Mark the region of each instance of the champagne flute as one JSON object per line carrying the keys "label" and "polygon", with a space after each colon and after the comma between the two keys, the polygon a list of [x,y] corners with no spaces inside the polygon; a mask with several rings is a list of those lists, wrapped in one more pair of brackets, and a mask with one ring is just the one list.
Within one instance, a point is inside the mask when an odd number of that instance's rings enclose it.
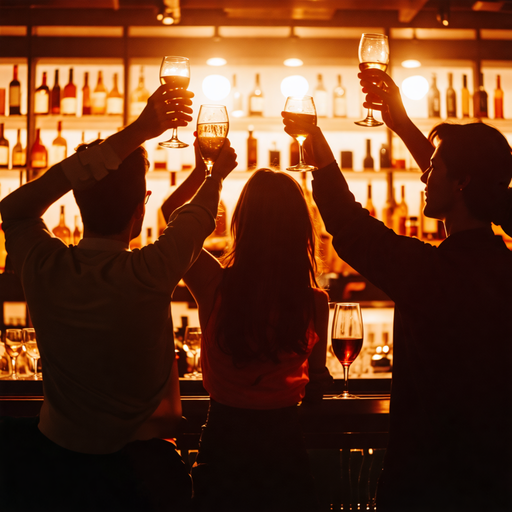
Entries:
{"label": "champagne flute", "polygon": [[38,365],[38,361],[40,357],[40,353],[37,345],[35,329],[33,328],[23,328],[23,339],[28,355],[32,358],[34,365],[34,380],[39,380],[42,376],[37,370]]}
{"label": "champagne flute", "polygon": [[[189,59],[185,57],[173,56],[165,56],[162,61],[160,69],[160,83],[169,85],[175,89],[187,89],[190,81],[190,70]],[[181,142],[177,137],[177,127],[172,128],[171,138],[167,141],[158,143],[160,146],[168,148],[181,148],[188,147],[188,144]]]}
{"label": "champagne flute", "polygon": [[344,377],[344,391],[336,398],[359,398],[355,395],[351,395],[348,390],[349,370],[350,366],[360,353],[363,341],[363,325],[359,303],[336,303],[333,320],[331,341],[333,352],[343,367]]}
{"label": "champagne flute", "polygon": [[211,172],[214,164],[223,146],[229,130],[229,122],[228,113],[226,107],[222,105],[201,105],[197,122],[197,132],[199,148],[204,162],[206,166],[206,177],[211,176]]}
{"label": "champagne flute", "polygon": [[[305,96],[303,97],[288,97],[285,104],[284,111],[291,113],[293,113],[292,119],[294,118],[309,122],[313,125],[317,125],[317,117],[316,110],[312,96]],[[307,132],[298,130],[297,132],[292,135],[297,141],[299,145],[299,164],[289,167],[286,170],[303,172],[316,170],[317,168],[304,162],[303,148],[303,144],[309,134]]]}
{"label": "champagne flute", "polygon": [[7,329],[5,336],[5,347],[8,354],[11,358],[12,364],[11,380],[17,380],[18,378],[16,370],[16,361],[22,350],[23,346],[23,338],[21,329]]}
{"label": "champagne flute", "polygon": [[199,360],[201,348],[201,343],[202,333],[200,327],[191,327],[187,326],[185,331],[184,342],[184,348],[187,353],[187,356],[191,355],[193,358],[193,365],[192,372],[185,374],[186,378],[201,378],[201,373],[199,370]]}
{"label": "champagne flute", "polygon": [[[389,61],[389,49],[388,36],[381,34],[363,33],[360,41],[358,54],[360,63],[359,67],[361,71],[372,68],[380,69],[386,71]],[[368,109],[367,117],[363,120],[354,123],[357,125],[368,127],[381,126],[383,123],[373,118],[373,109]]]}

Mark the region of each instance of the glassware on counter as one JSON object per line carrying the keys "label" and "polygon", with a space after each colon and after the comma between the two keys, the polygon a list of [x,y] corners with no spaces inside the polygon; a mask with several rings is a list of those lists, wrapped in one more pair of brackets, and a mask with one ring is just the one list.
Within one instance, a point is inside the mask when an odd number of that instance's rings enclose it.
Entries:
{"label": "glassware on counter", "polygon": [[22,329],[7,329],[5,336],[5,347],[7,352],[11,359],[12,365],[12,370],[10,378],[13,380],[18,380],[18,377],[16,367],[16,362],[19,355],[20,355],[23,348],[23,333]]}
{"label": "glassware on counter", "polygon": [[188,368],[192,371],[185,374],[185,378],[202,378],[200,361],[201,345],[201,337],[202,335],[200,327],[191,327],[187,326],[185,330],[184,343],[183,347],[187,355],[187,360],[190,356],[193,360],[192,368]]}
{"label": "glassware on counter", "polygon": [[35,329],[33,328],[23,328],[23,340],[26,350],[28,354],[32,359],[34,364],[34,372],[33,379],[38,380],[42,379],[42,374],[38,372],[38,362],[40,355],[37,343]]}

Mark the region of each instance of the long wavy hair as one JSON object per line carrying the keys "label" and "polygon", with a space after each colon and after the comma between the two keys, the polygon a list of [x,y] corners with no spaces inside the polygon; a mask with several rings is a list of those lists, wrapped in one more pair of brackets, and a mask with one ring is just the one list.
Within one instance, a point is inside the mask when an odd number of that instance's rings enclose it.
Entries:
{"label": "long wavy hair", "polygon": [[314,300],[312,288],[316,287],[315,234],[308,207],[302,189],[296,181],[286,174],[266,169],[260,169],[246,182],[234,211],[231,224],[232,244],[221,260],[224,266],[223,278],[219,287],[220,305],[214,328],[218,344],[225,353],[232,355],[234,364],[238,366],[257,360],[279,362],[279,353],[286,352],[304,354],[307,348],[307,332],[310,321],[314,318]]}

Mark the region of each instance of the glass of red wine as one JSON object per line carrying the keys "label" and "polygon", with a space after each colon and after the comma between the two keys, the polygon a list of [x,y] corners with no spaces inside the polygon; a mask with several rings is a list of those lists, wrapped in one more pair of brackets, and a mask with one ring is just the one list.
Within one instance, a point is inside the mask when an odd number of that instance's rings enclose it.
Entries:
{"label": "glass of red wine", "polygon": [[[389,61],[389,47],[388,38],[385,34],[363,33],[360,41],[358,53],[360,63],[359,67],[361,71],[372,68],[380,69],[386,71]],[[356,125],[368,127],[381,126],[383,123],[373,118],[373,109],[368,109],[367,117],[363,120],[355,122]]]}
{"label": "glass of red wine", "polygon": [[223,146],[229,130],[229,120],[227,110],[224,105],[201,105],[197,122],[197,133],[199,148],[204,162],[206,166],[206,177],[211,176],[211,171],[216,160]]}
{"label": "glass of red wine", "polygon": [[[189,59],[185,57],[175,56],[165,56],[162,61],[160,69],[160,78],[161,84],[166,84],[175,89],[187,89],[190,81],[190,68]],[[188,147],[188,144],[180,141],[177,137],[177,128],[172,128],[171,138],[167,141],[158,143],[160,146],[168,148],[181,148]]]}
{"label": "glass of red wine", "polygon": [[363,341],[363,326],[360,305],[357,303],[336,303],[335,308],[332,327],[332,348],[335,355],[343,368],[344,376],[344,389],[342,394],[337,397],[344,399],[358,397],[349,393],[348,389],[349,371],[350,366],[360,353]]}

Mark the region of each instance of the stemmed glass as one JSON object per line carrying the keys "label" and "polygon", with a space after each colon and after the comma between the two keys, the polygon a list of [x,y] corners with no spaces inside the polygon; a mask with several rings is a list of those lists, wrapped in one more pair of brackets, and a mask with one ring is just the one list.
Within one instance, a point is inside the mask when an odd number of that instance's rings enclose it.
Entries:
{"label": "stemmed glass", "polygon": [[184,342],[184,348],[187,353],[193,356],[193,365],[192,372],[185,374],[185,377],[190,378],[194,378],[201,377],[201,373],[199,370],[199,360],[201,349],[201,339],[202,333],[200,327],[189,327],[187,326],[185,331]]}
{"label": "stemmed glass", "polygon": [[11,380],[18,380],[16,369],[16,361],[22,350],[23,346],[23,342],[22,329],[7,329],[5,336],[5,347],[8,354],[11,358],[12,362],[12,367]]}
{"label": "stemmed glass", "polygon": [[228,113],[226,107],[222,105],[201,105],[197,122],[197,129],[199,148],[204,162],[206,166],[206,177],[211,176],[211,170],[223,146],[229,130],[229,122]]}
{"label": "stemmed glass", "polygon": [[43,376],[37,370],[38,362],[40,355],[36,339],[36,334],[34,328],[23,328],[23,338],[24,344],[28,354],[32,358],[34,365],[34,379],[38,380]]}
{"label": "stemmed glass", "polygon": [[[305,96],[303,97],[288,97],[285,104],[284,111],[291,113],[293,113],[292,119],[294,118],[309,122],[313,125],[317,125],[317,117],[316,110],[312,96]],[[292,134],[299,144],[299,164],[289,167],[286,170],[303,172],[316,170],[317,168],[304,162],[303,148],[303,144],[309,134],[307,132],[298,130],[297,133]]]}
{"label": "stemmed glass", "polygon": [[[189,59],[185,57],[173,56],[165,56],[162,61],[160,69],[160,83],[169,85],[175,89],[187,89],[190,81],[190,70]],[[188,144],[181,142],[177,137],[177,128],[172,128],[171,139],[159,143],[160,146],[168,148],[181,148],[188,147]]]}
{"label": "stemmed glass", "polygon": [[[360,63],[359,67],[361,71],[372,68],[380,69],[386,71],[389,60],[389,50],[388,37],[383,34],[363,33],[360,41],[358,53]],[[368,109],[367,117],[363,120],[354,123],[357,125],[368,127],[381,126],[383,123],[373,118],[373,109]]]}
{"label": "stemmed glass", "polygon": [[363,341],[363,325],[359,303],[336,303],[333,320],[332,331],[332,348],[335,355],[343,367],[344,377],[344,391],[336,398],[359,398],[355,395],[351,395],[348,390],[349,370],[350,366],[360,353]]}

